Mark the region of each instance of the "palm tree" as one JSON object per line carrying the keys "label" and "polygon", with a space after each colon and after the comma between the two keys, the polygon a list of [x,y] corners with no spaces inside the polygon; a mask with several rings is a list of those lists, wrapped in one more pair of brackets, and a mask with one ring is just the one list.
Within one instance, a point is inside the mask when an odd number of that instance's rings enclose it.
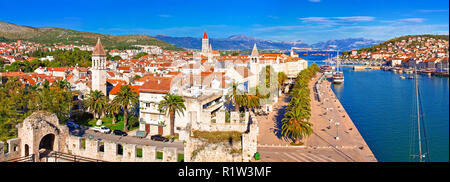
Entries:
{"label": "palm tree", "polygon": [[111,101],[107,104],[106,111],[110,114],[111,114],[113,118],[112,120],[112,124],[115,125],[116,119],[116,114],[120,113],[121,107],[118,103],[113,100]]}
{"label": "palm tree", "polygon": [[90,111],[94,113],[94,119],[96,119],[99,117],[100,113],[104,111],[105,110],[106,102],[106,98],[102,92],[98,90],[93,90],[95,91],[92,91],[88,94],[86,99],[85,101],[85,105],[88,109]]}
{"label": "palm tree", "polygon": [[261,99],[266,99],[270,97],[270,93],[263,95],[259,92],[259,88],[257,86],[255,89],[255,94],[252,94],[244,93],[244,95],[242,95],[242,105],[248,110],[254,108],[260,107],[261,105]]}
{"label": "palm tree", "polygon": [[137,105],[139,101],[138,97],[136,92],[132,91],[130,87],[126,85],[121,87],[119,92],[117,96],[114,98],[113,102],[117,103],[123,110],[124,112],[124,131],[126,132],[128,131],[127,124],[127,120],[128,120],[127,116],[128,112],[128,108],[130,108]]}
{"label": "palm tree", "polygon": [[231,90],[228,94],[226,98],[226,102],[228,103],[231,101],[233,104],[235,108],[235,111],[238,112],[241,105],[243,105],[245,101],[244,98],[245,98],[244,93],[240,90],[238,88],[238,84],[236,83],[232,83],[231,86]]}
{"label": "palm tree", "polygon": [[184,100],[181,96],[170,94],[172,93],[168,93],[167,95],[163,97],[163,99],[160,103],[158,107],[160,112],[163,113],[168,113],[170,117],[170,123],[171,127],[170,134],[173,138],[174,135],[175,115],[175,113],[179,113],[178,114],[181,112],[184,116],[184,110],[186,110],[185,103],[184,105]]}
{"label": "palm tree", "polygon": [[284,136],[284,137],[289,138],[293,140],[295,144],[300,144],[300,141],[305,137],[309,136],[312,132],[312,123],[308,122],[306,119],[302,118],[302,109],[293,109],[295,110],[290,110],[285,113],[285,117],[282,120],[282,131],[281,131]]}
{"label": "palm tree", "polygon": [[64,80],[56,80],[55,83],[55,85],[62,89],[70,89],[70,85],[68,81]]}
{"label": "palm tree", "polygon": [[278,75],[278,87],[281,91],[284,82],[288,79],[287,75],[283,72],[279,72]]}

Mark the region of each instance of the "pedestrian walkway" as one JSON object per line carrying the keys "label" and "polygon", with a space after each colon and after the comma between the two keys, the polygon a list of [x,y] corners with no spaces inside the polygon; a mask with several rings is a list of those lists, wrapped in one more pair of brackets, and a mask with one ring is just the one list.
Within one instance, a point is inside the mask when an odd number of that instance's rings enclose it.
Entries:
{"label": "pedestrian walkway", "polygon": [[[274,162],[292,161],[299,162],[335,162],[376,161],[376,160],[369,148],[359,133],[357,129],[334,94],[330,86],[332,83],[325,79],[316,84],[323,74],[317,74],[309,83],[311,106],[311,116],[310,121],[313,125],[313,134],[306,138],[303,146],[290,146],[290,140],[284,140],[277,129],[281,128],[281,120],[286,110],[285,108],[288,104],[287,95],[282,95],[277,103],[274,104],[274,111],[268,116],[261,116],[257,117],[259,122],[260,134],[258,137],[258,151],[261,155],[261,161]],[[314,91],[321,95],[319,100]],[[294,149],[298,151],[292,151]]]}
{"label": "pedestrian walkway", "polygon": [[260,151],[261,159],[257,162],[344,162],[349,161],[343,157],[336,153],[329,150],[320,150],[310,151],[313,149],[295,149],[291,148],[289,149],[283,148],[285,149],[277,148],[259,148],[259,153]]}

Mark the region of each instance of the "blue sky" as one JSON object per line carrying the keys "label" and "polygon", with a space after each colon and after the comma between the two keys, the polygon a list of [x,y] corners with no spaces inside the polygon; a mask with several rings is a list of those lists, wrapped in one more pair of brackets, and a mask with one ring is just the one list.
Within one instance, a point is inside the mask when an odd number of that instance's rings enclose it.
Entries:
{"label": "blue sky", "polygon": [[402,35],[415,34],[449,34],[449,0],[443,0],[313,0],[279,1],[263,0],[258,1],[248,0],[211,0],[207,1],[193,0],[161,0],[155,1],[151,0],[143,1],[132,0],[120,1],[111,0],[107,1],[81,0],[36,1],[0,0],[1,7],[0,21],[36,27],[43,27],[48,26],[65,28],[83,31],[111,34],[142,34],[151,35],[164,34],[172,36],[184,36],[201,37],[204,30],[208,31],[208,36],[214,38],[223,38],[237,34],[243,34],[248,36],[270,40],[295,41],[299,40],[309,43],[314,43],[326,40],[363,37],[378,40],[385,40]]}

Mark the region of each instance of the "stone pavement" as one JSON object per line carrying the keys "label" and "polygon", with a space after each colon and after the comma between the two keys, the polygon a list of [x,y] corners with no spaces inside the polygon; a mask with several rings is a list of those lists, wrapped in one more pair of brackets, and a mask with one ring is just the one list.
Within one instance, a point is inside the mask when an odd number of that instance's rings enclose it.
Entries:
{"label": "stone pavement", "polygon": [[[285,107],[288,103],[286,99],[286,95],[282,96],[274,106],[277,109],[266,118],[262,117],[258,117],[260,132],[258,139],[258,151],[261,155],[261,161],[267,162],[271,161],[320,162],[336,162],[363,161],[377,161],[371,151],[336,97],[330,87],[331,82],[324,80],[319,87],[322,98],[322,102],[318,102],[315,98],[313,86],[319,79],[321,75],[317,75],[309,82],[311,102],[311,115],[310,122],[313,123],[313,134],[306,139],[303,146],[289,146],[290,141],[286,141],[279,137],[279,133],[275,128],[281,128],[280,123],[285,111]],[[335,139],[338,135],[338,140]]]}
{"label": "stone pavement", "polygon": [[271,144],[277,145],[281,144],[282,145],[286,145],[292,142],[288,140],[284,140],[281,136],[281,131],[280,133],[281,125],[281,119],[283,118],[284,114],[286,111],[285,106],[288,104],[287,95],[283,94],[282,96],[278,98],[278,102],[274,104],[273,109],[274,107],[274,112],[270,112],[268,116],[256,116],[257,119],[259,123],[259,127],[258,144],[264,144],[273,145]]}

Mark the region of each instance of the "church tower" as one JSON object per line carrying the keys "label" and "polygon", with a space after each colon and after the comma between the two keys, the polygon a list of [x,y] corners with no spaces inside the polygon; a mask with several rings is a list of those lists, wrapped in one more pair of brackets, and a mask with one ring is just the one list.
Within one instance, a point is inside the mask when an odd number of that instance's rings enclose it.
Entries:
{"label": "church tower", "polygon": [[255,43],[252,51],[250,56],[248,57],[250,58],[252,63],[256,63],[259,62],[259,53],[257,48],[256,43]]}
{"label": "church tower", "polygon": [[92,90],[98,90],[102,92],[105,96],[107,95],[106,82],[106,55],[99,38],[92,55],[92,66],[91,70],[92,74]]}
{"label": "church tower", "polygon": [[207,35],[206,30],[205,30],[202,40],[202,53],[205,57],[209,51],[209,40]]}
{"label": "church tower", "polygon": [[249,57],[250,61],[249,66],[251,72],[256,75],[257,79],[258,80],[259,80],[259,76],[261,69],[262,65],[259,64],[259,60],[260,56],[257,48],[256,43],[255,43],[252,51],[250,56]]}

